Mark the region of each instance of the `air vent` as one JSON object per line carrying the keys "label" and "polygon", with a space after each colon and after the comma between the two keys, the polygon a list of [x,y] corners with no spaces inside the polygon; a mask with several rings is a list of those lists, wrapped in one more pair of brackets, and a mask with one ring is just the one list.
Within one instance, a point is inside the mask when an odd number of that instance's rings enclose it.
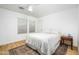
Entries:
{"label": "air vent", "polygon": [[24,7],[19,7],[19,9],[24,9]]}

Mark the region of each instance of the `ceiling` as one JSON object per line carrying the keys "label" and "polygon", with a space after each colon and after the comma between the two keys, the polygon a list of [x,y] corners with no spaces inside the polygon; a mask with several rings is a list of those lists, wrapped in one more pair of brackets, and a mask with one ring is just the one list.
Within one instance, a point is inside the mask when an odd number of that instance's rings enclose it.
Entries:
{"label": "ceiling", "polygon": [[[77,4],[5,4],[0,4],[0,8],[4,8],[10,10],[21,13],[29,15],[29,14],[35,17],[39,17],[37,18],[41,17],[54,13],[58,12],[69,9],[69,8],[73,8],[77,7]],[[29,5],[31,5],[33,8],[32,7],[33,11],[31,12],[29,12],[27,8],[28,8]],[[25,9],[19,9],[19,7],[23,7]]]}

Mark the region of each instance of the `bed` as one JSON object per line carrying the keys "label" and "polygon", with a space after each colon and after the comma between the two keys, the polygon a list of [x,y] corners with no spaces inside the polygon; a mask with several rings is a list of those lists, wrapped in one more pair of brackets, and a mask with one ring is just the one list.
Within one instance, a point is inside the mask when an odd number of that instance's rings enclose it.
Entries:
{"label": "bed", "polygon": [[55,34],[45,33],[29,33],[27,36],[27,40],[25,41],[29,42],[26,44],[28,45],[32,48],[38,51],[40,54],[45,55],[49,55],[53,54],[59,45],[60,41],[60,36],[58,34],[54,33]]}

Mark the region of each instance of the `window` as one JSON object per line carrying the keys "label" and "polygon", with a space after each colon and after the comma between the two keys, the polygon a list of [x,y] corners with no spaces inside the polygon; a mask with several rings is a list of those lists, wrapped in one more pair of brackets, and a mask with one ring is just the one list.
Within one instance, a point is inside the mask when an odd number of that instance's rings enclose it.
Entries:
{"label": "window", "polygon": [[27,33],[27,19],[19,18],[18,19],[18,34]]}
{"label": "window", "polygon": [[35,32],[35,21],[33,20],[29,20],[29,33],[34,32]]}

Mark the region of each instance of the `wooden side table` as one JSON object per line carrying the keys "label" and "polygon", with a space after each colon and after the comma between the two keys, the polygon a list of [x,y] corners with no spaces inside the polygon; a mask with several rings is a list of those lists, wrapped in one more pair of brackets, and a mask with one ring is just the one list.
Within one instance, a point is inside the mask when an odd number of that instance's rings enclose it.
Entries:
{"label": "wooden side table", "polygon": [[70,45],[72,50],[73,48],[73,37],[71,36],[61,36],[61,44],[60,42],[61,45],[66,43],[63,42],[67,41],[70,41]]}

